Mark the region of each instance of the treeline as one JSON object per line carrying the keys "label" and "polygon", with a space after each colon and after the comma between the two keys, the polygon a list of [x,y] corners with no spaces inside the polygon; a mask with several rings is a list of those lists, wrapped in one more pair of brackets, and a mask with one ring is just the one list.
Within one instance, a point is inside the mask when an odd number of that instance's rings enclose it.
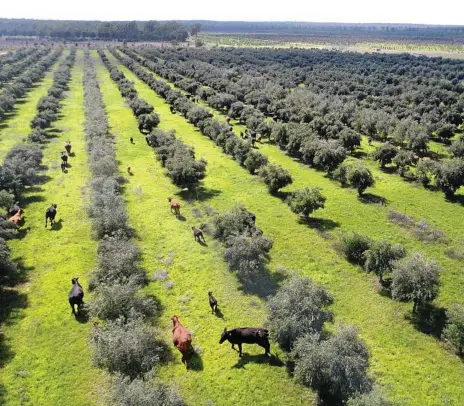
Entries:
{"label": "treeline", "polygon": [[38,20],[22,19],[0,19],[0,35],[9,36],[37,36],[43,38],[47,37],[66,40],[124,40],[137,41],[141,40],[146,41],[168,41],[172,40],[181,41],[185,41],[188,36],[188,32],[182,23],[171,21],[166,22],[150,21],[111,21],[107,22],[93,21]]}
{"label": "treeline", "polygon": [[85,57],[84,74],[84,98],[85,128],[91,175],[91,201],[88,207],[88,213],[92,220],[93,236],[98,239],[97,268],[93,273],[89,286],[95,292],[92,301],[87,305],[91,316],[99,319],[103,324],[95,323],[93,335],[90,341],[93,348],[93,363],[113,374],[111,398],[111,404],[117,405],[138,404],[146,403],[152,405],[183,405],[184,403],[175,390],[161,383],[150,381],[160,363],[166,356],[160,333],[153,324],[160,310],[155,299],[151,297],[138,295],[138,291],[148,282],[146,271],[140,267],[140,251],[133,241],[134,232],[128,223],[124,202],[120,194],[122,180],[118,172],[113,136],[109,136],[109,126],[94,65],[87,52]]}
{"label": "treeline", "polygon": [[0,122],[4,120],[7,114],[12,111],[18,99],[24,96],[33,86],[33,85],[43,77],[47,71],[56,61],[62,53],[62,49],[60,48],[54,51],[50,55],[51,49],[46,47],[44,50],[39,52],[41,56],[48,55],[48,56],[41,60],[33,59],[28,61],[29,68],[25,70],[23,65],[23,72],[15,79],[1,90],[0,97]]}

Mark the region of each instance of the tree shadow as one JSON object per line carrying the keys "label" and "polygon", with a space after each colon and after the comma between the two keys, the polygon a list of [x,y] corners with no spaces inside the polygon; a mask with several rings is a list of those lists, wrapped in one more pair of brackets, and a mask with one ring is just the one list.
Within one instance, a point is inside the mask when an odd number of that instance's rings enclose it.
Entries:
{"label": "tree shadow", "polygon": [[263,270],[258,273],[253,275],[243,275],[237,274],[238,279],[241,285],[240,290],[246,294],[251,294],[259,296],[261,298],[266,298],[275,294],[280,286],[281,282],[286,279],[286,275],[278,271],[271,273],[267,270]]}
{"label": "tree shadow", "polygon": [[328,219],[308,217],[307,218],[303,217],[300,217],[298,223],[303,224],[320,231],[325,231],[332,230],[336,228],[340,227],[341,224],[339,222]]}
{"label": "tree shadow", "polygon": [[383,279],[382,281],[378,281],[379,286],[378,293],[383,297],[392,298],[391,293],[391,288],[392,280],[390,279]]}
{"label": "tree shadow", "polygon": [[208,189],[201,185],[193,189],[183,189],[176,193],[175,194],[180,197],[184,200],[196,200],[200,202],[203,202],[212,198],[219,196],[223,191],[216,189]]}
{"label": "tree shadow", "polygon": [[262,354],[256,355],[251,355],[247,353],[242,351],[242,357],[238,359],[235,365],[232,366],[232,368],[237,369],[245,369],[246,365],[250,363],[259,364],[264,364],[276,367],[283,367],[285,364],[281,361],[279,357],[271,354],[271,356],[266,355]]}
{"label": "tree shadow", "polygon": [[350,153],[351,156],[358,159],[366,158],[368,155],[369,154],[362,150],[356,150]]}
{"label": "tree shadow", "polygon": [[358,194],[358,200],[363,203],[368,204],[378,204],[382,206],[387,206],[389,202],[386,198],[369,193],[363,193],[360,197]]}
{"label": "tree shadow", "polygon": [[378,168],[384,173],[389,174],[393,174],[397,173],[397,168],[395,166],[391,166],[387,167],[385,166]]}
{"label": "tree shadow", "polygon": [[29,204],[41,202],[45,201],[45,199],[43,196],[35,194],[32,194],[25,197],[21,200],[21,207],[27,207]]}
{"label": "tree shadow", "polygon": [[417,330],[440,339],[446,324],[447,320],[446,309],[442,307],[437,307],[432,304],[429,304],[418,308],[416,312],[407,317],[411,322],[412,324]]}
{"label": "tree shadow", "polygon": [[4,268],[2,274],[2,285],[12,287],[19,284],[26,282],[28,274],[36,268],[32,266],[26,266],[24,262],[24,257],[14,258],[15,267],[9,270]]}
{"label": "tree shadow", "polygon": [[464,205],[464,195],[455,195],[451,196],[445,197],[445,200],[452,203],[456,203],[459,204]]}

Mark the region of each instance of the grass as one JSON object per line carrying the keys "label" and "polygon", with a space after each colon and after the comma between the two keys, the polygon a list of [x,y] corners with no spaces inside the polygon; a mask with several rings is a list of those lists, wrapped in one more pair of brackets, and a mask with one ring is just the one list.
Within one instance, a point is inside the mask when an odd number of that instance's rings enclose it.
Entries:
{"label": "grass", "polygon": [[0,123],[0,140],[1,144],[0,155],[0,161],[3,162],[5,156],[12,146],[27,139],[31,130],[30,123],[37,113],[36,108],[37,104],[41,97],[46,96],[48,90],[53,82],[53,73],[69,52],[65,51],[40,82],[36,84],[34,88],[26,94],[23,98],[19,99],[14,109],[10,114],[9,118]]}
{"label": "grass", "polygon": [[[372,356],[370,371],[384,387],[390,398],[401,404],[421,405],[458,404],[464,396],[462,381],[464,366],[459,358],[447,352],[434,337],[417,332],[405,316],[411,311],[411,305],[396,302],[376,292],[377,279],[363,273],[338,256],[331,246],[331,242],[323,238],[316,228],[302,224],[278,198],[270,196],[265,187],[257,178],[250,175],[180,116],[170,114],[168,105],[124,67],[120,66],[128,79],[134,81],[141,97],[147,100],[161,116],[161,129],[175,128],[182,141],[195,146],[196,155],[208,160],[208,174],[203,183],[205,189],[218,192],[205,203],[222,212],[236,202],[241,202],[257,215],[257,225],[275,242],[271,254],[270,268],[274,270],[281,267],[298,270],[302,274],[326,285],[335,298],[334,310],[337,321],[356,325],[369,346]],[[292,188],[316,185],[321,186],[328,199],[326,209],[317,213],[319,227],[329,231],[334,228],[357,231],[376,237],[403,241],[410,249],[419,245],[399,228],[389,224],[386,218],[388,210],[373,204],[360,203],[354,190],[341,188],[324,177],[322,173],[307,169],[271,145],[262,145],[259,150],[290,170],[295,182]],[[394,176],[380,176],[377,171],[377,188],[375,192],[391,201],[391,207],[403,208],[407,201],[408,213],[427,214],[426,219],[437,221],[437,225],[453,238],[460,232],[451,224],[462,217],[462,206],[444,203],[442,195],[414,188]],[[451,264],[458,264],[444,257],[439,260],[448,267],[443,276],[445,292],[453,299],[458,299],[461,287],[453,279]],[[184,294],[192,289],[192,280],[185,275],[191,268],[182,262],[180,271],[172,279],[178,288],[180,278],[189,280],[183,284]],[[164,249],[149,251],[152,262],[163,268],[162,261],[157,263],[155,256],[171,249],[167,244],[174,232],[172,227],[167,235],[158,232],[165,242]],[[198,378],[195,386],[189,389],[198,392],[212,383]],[[420,245],[429,255],[437,253],[441,248]],[[198,306],[194,302],[189,309],[197,318],[200,324],[202,315],[193,309]],[[203,249],[198,253],[188,250],[189,257],[198,257],[197,262],[201,261]],[[202,208],[199,202],[190,204],[187,214],[193,207]],[[205,369],[218,367],[205,361]],[[201,266],[195,268],[195,282],[202,277],[196,274]],[[161,296],[165,289],[157,286],[156,290]],[[220,365],[227,364],[224,358],[217,358]],[[136,164],[131,163],[137,179]],[[416,197],[413,201],[400,194]],[[217,375],[215,381],[222,381],[222,375]],[[184,228],[188,232],[190,218]],[[196,324],[187,319],[189,327]],[[219,259],[216,267],[224,266]],[[429,216],[431,206],[436,208]],[[249,312],[252,308],[242,305]],[[233,382],[234,387],[241,387]]]}
{"label": "grass", "polygon": [[[218,345],[223,327],[262,326],[265,319],[264,302],[258,296],[243,294],[234,276],[227,271],[226,265],[222,260],[222,249],[207,236],[207,246],[203,247],[194,241],[190,227],[206,221],[205,204],[221,211],[229,209],[235,201],[224,197],[228,192],[228,184],[221,184],[221,189],[208,186],[207,191],[216,196],[201,204],[182,200],[182,213],[186,220],[180,222],[170,213],[167,198],[179,192],[170,182],[141,135],[137,133],[137,123],[103,66],[99,64],[98,73],[112,131],[116,137],[117,157],[120,163],[120,170],[127,178],[124,194],[131,224],[137,231],[138,238],[137,242],[143,253],[143,265],[156,281],[155,274],[163,269],[169,274],[166,280],[153,282],[146,288],[146,292],[156,294],[161,300],[163,311],[160,321],[162,332],[166,340],[170,340],[172,327],[171,316],[177,314],[184,326],[193,331],[193,345],[201,347],[201,360],[196,360],[194,369],[187,371],[180,361],[180,353],[173,351],[174,361],[160,369],[160,375],[164,380],[177,383],[189,404],[198,405],[205,404],[209,401],[216,405],[236,404],[283,405],[298,405],[309,404],[313,397],[311,392],[293,383],[280,360],[285,356],[274,344],[270,349],[275,356],[271,366],[263,354],[262,348],[255,346],[244,346],[245,357],[241,360],[228,344]],[[211,289],[217,297],[224,319],[218,318],[210,313],[207,293]],[[163,112],[161,117],[164,128],[191,129],[188,125],[178,128],[179,123],[170,121]],[[195,208],[199,209],[204,217],[196,219],[190,211]],[[134,176],[127,176],[126,167],[130,165]],[[133,135],[136,144],[131,146],[129,139]],[[207,177],[214,178],[214,172],[209,171]]]}
{"label": "grass", "polygon": [[[79,276],[85,290],[88,274],[95,265],[96,244],[90,239],[90,225],[84,209],[86,201],[86,182],[89,178],[83,128],[83,90],[82,83],[83,55],[80,50],[73,71],[67,98],[62,102],[62,118],[55,123],[56,135],[44,149],[45,181],[41,186],[29,189],[24,199],[25,207],[25,233],[23,237],[9,242],[13,257],[23,263],[29,279],[15,290],[17,298],[21,298],[21,306],[13,309],[2,328],[5,335],[1,377],[0,381],[4,391],[0,396],[0,403],[8,405],[88,405],[101,404],[104,388],[104,384],[100,371],[91,366],[90,350],[87,344],[90,326],[83,320],[78,321],[72,316],[67,297],[72,277]],[[74,156],[70,158],[68,173],[62,174],[59,164],[59,155],[67,138],[72,141]],[[44,211],[52,201],[58,204],[57,222],[53,230],[44,228]]]}

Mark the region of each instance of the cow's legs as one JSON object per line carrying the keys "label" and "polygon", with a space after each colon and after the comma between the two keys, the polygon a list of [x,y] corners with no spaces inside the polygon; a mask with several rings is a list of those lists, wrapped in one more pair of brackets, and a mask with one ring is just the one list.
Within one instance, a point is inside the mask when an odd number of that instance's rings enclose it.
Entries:
{"label": "cow's legs", "polygon": [[242,344],[240,343],[238,343],[239,351],[239,357],[242,357]]}

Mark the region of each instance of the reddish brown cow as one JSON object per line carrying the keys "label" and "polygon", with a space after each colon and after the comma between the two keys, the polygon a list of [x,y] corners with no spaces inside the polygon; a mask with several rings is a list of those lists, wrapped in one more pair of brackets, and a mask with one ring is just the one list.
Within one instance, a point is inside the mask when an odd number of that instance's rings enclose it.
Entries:
{"label": "reddish brown cow", "polygon": [[9,221],[14,223],[14,224],[18,226],[21,221],[22,217],[21,216],[21,210],[19,207],[18,210],[14,215],[9,218]]}
{"label": "reddish brown cow", "polygon": [[173,212],[176,216],[180,216],[180,202],[170,197],[168,199],[169,203],[170,201],[170,206],[171,212]]}
{"label": "reddish brown cow", "polygon": [[173,322],[173,334],[172,338],[174,346],[181,352],[182,356],[182,361],[188,369],[188,360],[190,359],[193,352],[191,334],[187,329],[183,327],[178,318],[175,314],[171,319]]}

